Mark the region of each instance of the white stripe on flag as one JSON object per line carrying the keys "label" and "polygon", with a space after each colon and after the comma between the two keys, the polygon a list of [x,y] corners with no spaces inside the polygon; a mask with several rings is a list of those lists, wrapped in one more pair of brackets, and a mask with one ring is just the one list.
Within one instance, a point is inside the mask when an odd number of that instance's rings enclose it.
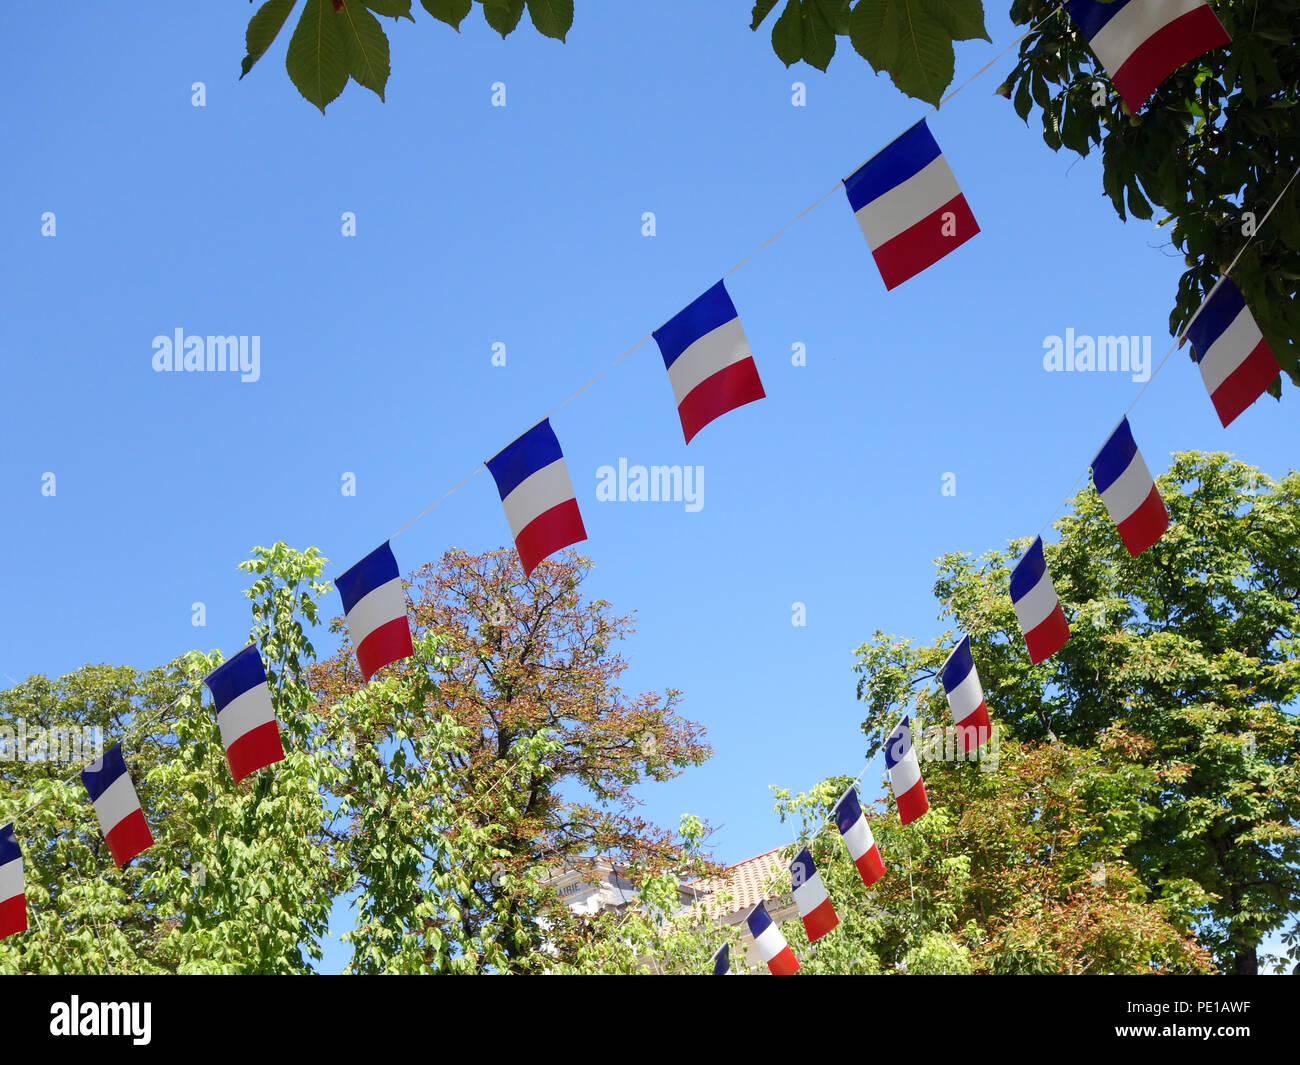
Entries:
{"label": "white stripe on flag", "polygon": [[855,214],[872,251],[902,233],[960,194],[960,189],[944,156],[940,154],[915,175],[860,208]]}
{"label": "white stripe on flag", "polygon": [[891,785],[896,798],[910,790],[921,778],[921,774],[914,746],[905,758],[893,766],[890,770]]}
{"label": "white stripe on flag", "polygon": [[696,340],[684,350],[668,369],[677,404],[679,405],[690,392],[710,376],[735,363],[752,356],[738,316],[722,324]]}
{"label": "white stripe on flag", "polygon": [[760,936],[756,937],[755,941],[764,962],[769,962],[786,948],[787,944],[782,933],[773,921]]}
{"label": "white stripe on flag", "polygon": [[524,528],[543,513],[575,496],[564,458],[562,457],[536,471],[520,483],[504,500],[503,504],[512,533],[512,537],[517,537]]}
{"label": "white stripe on flag", "polygon": [[954,722],[959,723],[976,710],[982,700],[982,693],[976,668],[972,668],[966,677],[952,692],[948,693],[948,698]]}
{"label": "white stripe on flag", "polygon": [[800,916],[805,917],[829,898],[827,892],[821,881],[819,873],[815,873],[813,877],[798,888],[793,892]]}
{"label": "white stripe on flag", "polygon": [[1215,341],[1201,359],[1199,364],[1204,383],[1212,394],[1254,349],[1262,338],[1262,334],[1248,307],[1243,307],[1228,327]]}
{"label": "white stripe on flag", "polygon": [[860,818],[843,837],[851,857],[856,861],[868,852],[876,844],[869,824],[864,818]]}
{"label": "white stripe on flag", "polygon": [[238,696],[224,707],[218,715],[218,722],[223,744],[227,748],[254,728],[274,720],[274,713],[267,683],[263,682]]}
{"label": "white stripe on flag", "polygon": [[1021,599],[1013,603],[1022,632],[1027,634],[1051,616],[1055,611],[1058,601],[1058,597],[1048,571],[1045,570],[1038,583]]}
{"label": "white stripe on flag", "polygon": [[1204,0],[1134,0],[1110,18],[1090,43],[1095,53],[1102,61],[1107,71],[1113,75],[1144,42],[1171,22],[1203,5]]}
{"label": "white stripe on flag", "polygon": [[1100,495],[1112,519],[1117,525],[1133,514],[1149,495],[1154,481],[1139,451],[1135,452],[1127,469]]}
{"label": "white stripe on flag", "polygon": [[125,772],[113,782],[93,804],[105,837],[125,818],[140,808],[139,802],[129,775]]}
{"label": "white stripe on flag", "polygon": [[347,626],[354,643],[358,647],[369,634],[382,625],[405,614],[405,601],[400,575],[373,589],[361,598],[346,615]]}
{"label": "white stripe on flag", "polygon": [[15,897],[24,893],[23,869],[23,862],[21,858],[0,866],[0,902]]}

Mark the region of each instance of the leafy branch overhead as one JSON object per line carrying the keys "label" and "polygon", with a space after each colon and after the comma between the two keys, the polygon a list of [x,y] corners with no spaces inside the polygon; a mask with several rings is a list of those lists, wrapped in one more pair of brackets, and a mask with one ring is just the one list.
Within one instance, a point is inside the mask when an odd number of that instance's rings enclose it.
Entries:
{"label": "leafy branch overhead", "polygon": [[[291,36],[286,57],[287,74],[302,96],[322,111],[342,93],[350,78],[383,99],[390,70],[389,39],[376,15],[415,22],[411,0],[306,0]],[[533,25],[544,36],[565,41],[574,16],[574,0],[419,0],[426,12],[457,31],[477,1],[489,26],[504,38],[516,29],[526,8]],[[299,0],[265,0],[249,21],[246,31],[246,52],[241,65],[241,78],[249,73],[282,31]]]}

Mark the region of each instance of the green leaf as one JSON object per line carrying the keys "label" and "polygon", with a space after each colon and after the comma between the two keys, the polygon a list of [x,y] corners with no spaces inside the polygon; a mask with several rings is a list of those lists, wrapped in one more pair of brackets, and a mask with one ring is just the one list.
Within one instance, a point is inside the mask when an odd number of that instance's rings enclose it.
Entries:
{"label": "green leaf", "polygon": [[850,0],[814,0],[815,5],[820,8],[828,24],[835,35],[849,35]]}
{"label": "green leaf", "polygon": [[504,38],[516,28],[522,16],[526,0],[483,0],[485,18],[489,25]]}
{"label": "green leaf", "polygon": [[564,41],[572,25],[574,16],[574,0],[527,0],[527,7],[530,18],[537,30],[545,36]]}
{"label": "green leaf", "polygon": [[337,17],[350,75],[358,83],[374,92],[383,100],[390,69],[389,42],[377,18],[357,2],[344,3],[337,13]]}
{"label": "green leaf", "polygon": [[774,24],[771,38],[774,51],[779,59],[788,67],[803,57],[803,29],[800,0],[788,0],[787,4]]}
{"label": "green leaf", "polygon": [[816,68],[824,72],[835,54],[836,40],[830,24],[817,0],[801,0],[802,30],[802,58]]}
{"label": "green leaf", "polygon": [[1128,185],[1127,196],[1129,212],[1136,218],[1147,220],[1152,219],[1153,212],[1151,206],[1142,193],[1136,179],[1131,179]]}
{"label": "green leaf", "polygon": [[775,6],[778,0],[757,0],[753,6],[752,13],[751,30],[756,30]]}
{"label": "green leaf", "polygon": [[286,57],[286,69],[297,90],[324,113],[325,107],[343,91],[348,79],[348,67],[337,19],[329,0],[307,0],[305,8],[291,39]]}
{"label": "green leaf", "polygon": [[[906,94],[938,106],[944,91],[952,81],[955,65],[952,34],[947,27],[952,18],[945,10],[948,5],[940,0],[860,0],[850,16],[850,35],[853,45],[876,70],[887,70],[896,87]],[[965,26],[964,19],[956,24]]]}
{"label": "green leaf", "polygon": [[396,18],[404,17],[411,21],[415,21],[411,13],[411,0],[364,0],[364,5],[379,15]]}
{"label": "green leaf", "polygon": [[459,32],[459,25],[474,6],[472,0],[421,0],[422,6],[435,18],[451,26]]}
{"label": "green leaf", "polygon": [[992,42],[985,25],[982,0],[924,0],[922,6],[928,9],[930,16],[941,23],[954,41],[981,39]]}
{"label": "green leaf", "polygon": [[240,79],[248,73],[273,42],[296,3],[296,0],[267,0],[250,19],[246,31],[246,56],[242,59]]}

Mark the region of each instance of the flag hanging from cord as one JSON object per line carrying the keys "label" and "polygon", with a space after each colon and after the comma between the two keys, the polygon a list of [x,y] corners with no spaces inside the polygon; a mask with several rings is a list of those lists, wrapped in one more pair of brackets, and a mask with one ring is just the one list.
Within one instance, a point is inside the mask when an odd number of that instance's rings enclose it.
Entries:
{"label": "flag hanging from cord", "polygon": [[924,118],[867,161],[844,182],[846,193],[888,290],[928,268],[979,232],[979,226]]}
{"label": "flag hanging from cord", "polygon": [[1213,48],[1230,42],[1230,37],[1205,0],[1065,0],[1066,9],[1113,81],[1130,112],[1136,113],[1161,82],[1178,68]]}
{"label": "flag hanging from cord", "polygon": [[1010,580],[1010,594],[1032,663],[1039,663],[1059,651],[1069,639],[1069,628],[1058,596],[1046,566],[1042,538],[1037,536],[1030,548],[1013,569]]}
{"label": "flag hanging from cord", "polygon": [[713,975],[736,975],[731,967],[730,961],[729,944],[723,944],[713,957]]}
{"label": "flag hanging from cord", "polygon": [[15,835],[14,825],[10,823],[0,828],[0,940],[26,930],[28,926],[26,908],[24,866],[20,848]]}
{"label": "flag hanging from cord", "polygon": [[764,903],[760,901],[747,918],[747,926],[756,943],[760,956],[774,975],[791,975],[797,973],[800,967],[799,963],[783,934],[771,918]]}
{"label": "flag hanging from cord", "polygon": [[984,744],[990,736],[990,726],[985,699],[972,655],[969,635],[965,635],[941,667],[940,677],[952,715],[963,753]]}
{"label": "flag hanging from cord", "polygon": [[906,825],[916,820],[928,811],[929,805],[911,735],[909,717],[905,715],[886,740],[884,752],[901,824]]}
{"label": "flag hanging from cord", "polygon": [[727,412],[766,396],[737,312],[722,280],[653,333],[670,377],[686,444],[706,425]]}
{"label": "flag hanging from cord", "polygon": [[869,823],[866,819],[860,806],[855,785],[851,787],[839,801],[834,810],[837,826],[851,857],[865,885],[869,887],[879,880],[885,873],[885,867]]}
{"label": "flag hanging from cord", "polygon": [[1225,276],[1220,279],[1187,329],[1203,379],[1221,423],[1225,427],[1257,400],[1280,375],[1280,366],[1237,286]]}
{"label": "flag hanging from cord", "polygon": [[496,483],[525,575],[529,575],[544,558],[567,546],[585,540],[587,536],[560,445],[548,418],[527,431],[485,463]]}
{"label": "flag hanging from cord", "polygon": [[256,645],[250,644],[213,671],[205,680],[213,698],[220,732],[233,779],[237,783],[255,771],[282,760],[285,756],[271,698],[264,665]]}
{"label": "flag hanging from cord", "polygon": [[397,564],[389,542],[385,542],[335,580],[344,607],[346,624],[354,646],[358,663],[367,682],[384,666],[411,656],[414,652],[406,608],[406,598]]}
{"label": "flag hanging from cord", "polygon": [[1130,555],[1135,557],[1159,540],[1169,525],[1169,516],[1154,480],[1135,442],[1128,420],[1125,416],[1098,453],[1091,465],[1094,484]]}
{"label": "flag hanging from cord", "polygon": [[95,809],[100,826],[116,865],[120,868],[136,856],[152,846],[154,842],[124,760],[120,743],[114,745],[81,773],[81,778]]}
{"label": "flag hanging from cord", "polygon": [[804,847],[790,865],[793,895],[810,944],[837,927],[839,920],[808,849]]}

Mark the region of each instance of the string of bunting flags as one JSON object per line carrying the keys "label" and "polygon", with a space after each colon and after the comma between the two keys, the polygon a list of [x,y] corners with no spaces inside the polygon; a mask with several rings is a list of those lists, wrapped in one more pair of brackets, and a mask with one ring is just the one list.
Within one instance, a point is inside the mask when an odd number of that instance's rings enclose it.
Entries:
{"label": "string of bunting flags", "polygon": [[[491,473],[525,576],[554,553],[588,538],[552,416],[652,338],[664,363],[686,445],[722,416],[766,397],[759,370],[725,281],[748,257],[700,296],[635,345],[335,580],[357,662],[366,683],[386,667],[415,654],[403,586],[391,540],[484,469]],[[1280,366],[1230,274],[1253,234],[1217,281],[1089,465],[1094,484],[1129,554],[1136,557],[1159,540],[1170,524],[1167,510],[1127,417],[1176,348],[1188,339],[1214,409],[1226,428],[1280,378]],[[887,292],[923,272],[980,233],[980,227],[925,117],[920,119],[796,217],[797,221],[842,187]],[[1206,0],[1065,0],[1001,53],[1063,10],[1068,12],[1131,112],[1136,113],[1169,73],[1231,39]],[[237,783],[286,757],[262,658],[251,643],[205,677],[232,778]],[[80,775],[112,859],[120,869],[154,843],[130,773],[124,743],[144,722],[142,718]],[[1048,569],[1041,531],[1010,573],[1009,594],[1032,663],[1044,662],[1067,644],[1070,626]],[[986,742],[992,727],[968,636],[963,634],[938,673],[965,754]],[[883,752],[900,823],[913,823],[930,809],[907,715],[886,738]],[[24,864],[16,828],[34,804],[0,827],[0,940],[27,930]],[[852,862],[869,888],[886,875],[886,865],[858,798],[856,779],[830,811]],[[790,862],[791,889],[810,944],[831,932],[840,921],[806,846]],[[762,960],[773,974],[795,974],[800,963],[762,901],[744,919]],[[733,974],[729,947],[724,944],[712,959],[714,974]],[[1300,172],[1298,168],[1255,228],[1259,232]],[[998,56],[945,98],[945,103],[990,68]]]}

